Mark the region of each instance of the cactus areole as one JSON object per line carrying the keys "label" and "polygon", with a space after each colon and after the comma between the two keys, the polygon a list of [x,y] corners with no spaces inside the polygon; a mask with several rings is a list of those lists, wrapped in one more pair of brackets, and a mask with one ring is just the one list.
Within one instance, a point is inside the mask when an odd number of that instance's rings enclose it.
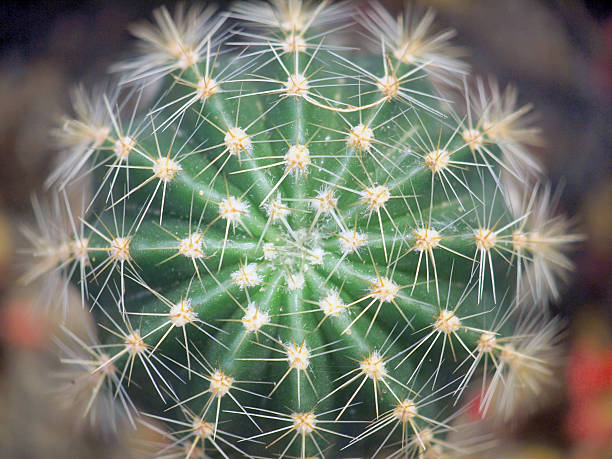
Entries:
{"label": "cactus areole", "polygon": [[[137,24],[132,30],[140,40],[140,54],[117,65],[121,78],[116,88],[92,100],[81,99],[76,119],[65,122],[66,139],[74,144],[52,179],[62,187],[87,173],[93,180],[92,200],[85,208],[80,231],[66,244],[61,266],[81,266],[69,272],[95,314],[99,344],[91,345],[103,356],[91,370],[108,376],[107,389],[132,400],[139,411],[136,417],[163,430],[167,442],[159,446],[159,456],[216,457],[353,457],[357,455],[415,457],[424,454],[460,454],[444,439],[462,408],[471,383],[482,389],[480,412],[505,401],[503,375],[521,366],[544,373],[544,363],[531,364],[517,326],[525,276],[538,254],[528,206],[519,214],[509,207],[505,178],[532,192],[527,178],[536,165],[525,148],[537,134],[524,120],[529,109],[515,107],[512,95],[480,82],[475,89],[446,32],[429,31],[433,14],[395,19],[374,3],[365,12],[354,12],[348,3],[278,1],[236,3],[229,15],[216,15],[211,8],[156,10],[154,23]],[[446,85],[462,93],[468,109],[453,105],[436,89]],[[357,23],[371,38],[371,47],[361,38],[345,31]]]}

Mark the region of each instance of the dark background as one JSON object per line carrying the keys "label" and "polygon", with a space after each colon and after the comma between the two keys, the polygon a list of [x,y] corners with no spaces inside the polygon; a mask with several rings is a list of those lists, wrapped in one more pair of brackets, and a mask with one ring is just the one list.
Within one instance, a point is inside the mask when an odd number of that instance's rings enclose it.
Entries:
{"label": "dark background", "polygon": [[[470,50],[467,59],[477,75],[496,75],[503,84],[511,82],[519,87],[521,103],[533,103],[547,145],[534,152],[546,166],[553,186],[562,186],[561,211],[575,217],[575,230],[588,238],[572,255],[577,265],[561,301],[551,307],[568,321],[570,351],[585,334],[592,335],[594,321],[603,326],[602,337],[609,347],[609,380],[612,398],[612,204],[612,8],[607,2],[595,0],[554,1],[550,0],[423,0],[419,3],[433,6],[438,12],[440,27],[454,27],[458,33],[454,42]],[[69,90],[80,81],[88,87],[108,77],[107,67],[119,58],[130,55],[132,41],[126,27],[135,20],[151,17],[152,8],[163,3],[172,11],[173,1],[5,1],[0,4],[0,203],[0,306],[0,323],[6,323],[2,311],[29,301],[18,284],[19,264],[16,248],[22,243],[17,226],[31,216],[31,193],[46,194],[41,184],[53,166],[54,147],[48,131],[58,125],[63,113],[69,112]],[[571,451],[580,440],[567,433],[563,420],[572,413],[570,397],[561,398],[557,405],[520,429],[520,438],[534,439],[560,451]],[[9,351],[24,345],[9,341],[6,328],[0,331],[0,389],[8,380],[21,385],[17,370],[8,363]],[[392,11],[399,11],[403,1],[382,1]],[[5,395],[0,398],[0,426],[7,407]],[[594,457],[579,449],[577,455],[547,457]]]}

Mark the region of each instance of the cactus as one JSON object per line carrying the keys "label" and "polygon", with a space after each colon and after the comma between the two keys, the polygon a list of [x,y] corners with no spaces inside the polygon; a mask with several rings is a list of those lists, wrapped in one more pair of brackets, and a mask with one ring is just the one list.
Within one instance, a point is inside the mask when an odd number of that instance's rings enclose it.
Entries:
{"label": "cactus", "polygon": [[[44,237],[28,231],[40,261],[28,275],[29,279],[47,271],[77,285],[97,322],[97,337],[88,341],[68,331],[62,342],[66,363],[94,378],[85,413],[103,393],[112,393],[120,407],[114,416],[166,429],[158,456],[217,457],[338,457],[358,454],[399,457],[467,455],[479,447],[444,440],[465,408],[465,391],[477,382],[482,416],[515,415],[522,398],[540,394],[559,359],[556,346],[560,327],[537,303],[558,292],[558,276],[572,267],[565,250],[577,240],[565,219],[554,216],[549,189],[534,186],[542,171],[528,150],[540,137],[531,123],[531,107],[518,107],[514,90],[501,91],[494,81],[474,80],[449,40],[453,31],[434,32],[432,12],[421,15],[408,8],[396,19],[375,2],[359,13],[348,3],[273,1],[236,2],[229,14],[217,14],[213,7],[179,7],[173,16],[163,7],[154,13],[155,22],[138,24],[131,29],[140,41],[139,56],[118,63],[119,83],[89,98],[82,89],[75,92],[75,117],[66,120],[58,135],[66,152],[48,182],[63,191],[85,176],[90,178],[93,190],[78,216],[66,205],[71,224],[57,236],[44,220]],[[360,49],[345,29],[362,26],[372,46]],[[450,103],[441,87],[463,93],[465,112]]]}

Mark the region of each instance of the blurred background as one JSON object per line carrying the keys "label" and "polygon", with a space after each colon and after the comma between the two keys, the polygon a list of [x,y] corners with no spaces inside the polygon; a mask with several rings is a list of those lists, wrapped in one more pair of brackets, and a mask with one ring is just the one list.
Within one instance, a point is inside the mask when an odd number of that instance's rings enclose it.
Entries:
{"label": "blurred background", "polygon": [[[567,363],[559,378],[558,399],[548,409],[503,432],[503,447],[493,454],[498,458],[612,458],[612,7],[599,0],[424,0],[417,2],[436,8],[441,28],[451,27],[457,30],[455,42],[469,50],[466,59],[478,75],[496,75],[502,84],[512,82],[519,88],[521,104],[533,103],[546,144],[535,153],[546,167],[553,186],[561,186],[561,212],[575,217],[576,231],[588,237],[573,254],[577,268],[555,310],[568,324]],[[54,144],[48,132],[59,125],[62,115],[69,112],[69,90],[80,81],[88,87],[108,77],[108,66],[131,51],[131,39],[125,28],[136,19],[149,18],[152,8],[163,3],[171,8],[174,1],[58,1],[46,2],[4,0],[0,6],[0,241],[0,456],[10,458],[110,457],[125,458],[134,438],[106,437],[78,421],[79,415],[50,402],[54,382],[49,376],[59,364],[51,345],[58,318],[34,308],[38,292],[17,282],[23,267],[20,249],[26,245],[19,228],[32,223],[31,195],[44,195],[43,181],[53,166]],[[403,1],[381,1],[394,13],[402,8]]]}

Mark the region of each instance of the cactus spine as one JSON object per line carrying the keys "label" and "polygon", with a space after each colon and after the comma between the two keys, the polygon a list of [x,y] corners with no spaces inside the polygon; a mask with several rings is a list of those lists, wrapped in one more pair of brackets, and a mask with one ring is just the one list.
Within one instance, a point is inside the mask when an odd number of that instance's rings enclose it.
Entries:
{"label": "cactus spine", "polygon": [[[551,217],[549,193],[531,189],[537,165],[525,147],[538,140],[527,116],[530,109],[517,107],[514,93],[483,82],[463,85],[468,111],[460,115],[435,88],[467,80],[468,71],[448,42],[452,32],[430,33],[433,14],[416,17],[410,9],[396,19],[374,2],[367,12],[354,12],[348,3],[277,1],[237,2],[229,15],[239,25],[229,30],[227,18],[210,7],[155,11],[155,22],[136,25],[132,31],[141,41],[141,55],[116,65],[122,77],[117,88],[91,100],[77,94],[77,118],[66,121],[62,132],[67,154],[49,181],[62,189],[84,174],[92,176],[93,194],[67,235],[56,239],[31,236],[44,265],[30,275],[58,269],[80,287],[96,318],[98,341],[88,343],[70,333],[67,339],[90,354],[91,361],[67,359],[100,379],[99,389],[114,393],[132,422],[163,423],[168,441],[158,455],[221,456],[339,457],[359,450],[375,456],[412,457],[467,454],[472,449],[444,441],[453,421],[462,413],[455,402],[476,378],[483,378],[480,410],[485,415],[498,410],[510,415],[523,394],[536,390],[550,373],[558,327],[532,302],[546,291],[556,292],[557,273],[571,266],[563,251],[574,240],[565,221]],[[332,36],[348,26],[351,15],[370,35],[376,52],[341,46]]]}

